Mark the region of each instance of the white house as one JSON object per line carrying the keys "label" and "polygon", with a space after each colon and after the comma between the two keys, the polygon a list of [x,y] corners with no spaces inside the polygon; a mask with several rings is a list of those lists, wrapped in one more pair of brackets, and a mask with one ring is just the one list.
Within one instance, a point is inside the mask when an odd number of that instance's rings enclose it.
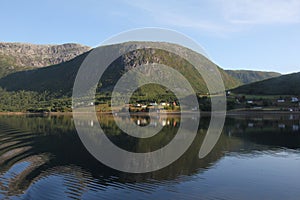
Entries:
{"label": "white house", "polygon": [[291,100],[291,102],[296,102],[294,103],[299,102],[299,99],[296,97],[292,97]]}
{"label": "white house", "polygon": [[155,102],[152,102],[148,104],[151,106],[155,106],[159,105]]}

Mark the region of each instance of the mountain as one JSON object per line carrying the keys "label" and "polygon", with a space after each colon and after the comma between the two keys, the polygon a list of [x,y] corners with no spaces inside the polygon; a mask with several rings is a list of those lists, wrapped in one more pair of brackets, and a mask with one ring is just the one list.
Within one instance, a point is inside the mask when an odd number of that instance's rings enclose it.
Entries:
{"label": "mountain", "polygon": [[30,70],[16,72],[8,75],[0,79],[0,87],[9,91],[17,91],[21,90],[30,91],[42,92],[46,91],[53,92],[58,92],[62,94],[67,93],[69,94],[73,85],[77,72],[80,66],[87,54],[88,53],[83,54],[78,56],[74,58],[69,61],[41,68],[34,69]]}
{"label": "mountain", "polygon": [[299,73],[295,73],[286,75],[282,75],[282,76],[265,80],[245,85],[236,88],[232,90],[234,93],[245,94],[250,94],[271,95],[300,95],[300,71]]}
{"label": "mountain", "polygon": [[282,74],[275,72],[267,72],[261,71],[243,70],[225,70],[229,75],[235,78],[241,82],[242,84],[242,85],[251,83],[263,80],[280,76]]}
{"label": "mountain", "polygon": [[56,45],[41,45],[21,43],[14,43],[0,42],[0,78],[6,75],[17,71],[21,71],[30,69],[39,68],[46,66],[53,65],[68,61],[85,52],[89,51],[91,48],[83,45],[70,43],[66,44]]}
{"label": "mountain", "polygon": [[[85,57],[90,53],[86,52],[66,62],[46,67],[34,69],[35,70],[22,71],[11,74],[1,79],[0,80],[0,87],[1,87],[9,91],[14,91],[21,90],[42,92],[47,91],[70,96],[72,91],[72,87],[78,70]],[[141,49],[133,51],[121,56],[113,62],[103,76],[104,78],[100,80],[101,84],[100,91],[111,91],[112,87],[126,71],[138,65],[154,62],[172,67],[180,72],[189,80],[196,91],[200,93],[207,93],[208,91],[202,78],[191,65],[184,59],[176,55],[161,49]],[[229,75],[223,70],[219,68],[226,87],[228,89],[238,86],[239,82],[234,78]],[[171,46],[179,52],[184,53],[192,51],[188,49],[175,44],[165,43],[157,43],[158,46],[163,45],[167,45]],[[130,48],[144,42],[131,42],[127,43],[113,45],[116,48]],[[202,55],[198,54],[198,56],[202,59],[205,66],[215,65]],[[158,90],[156,88],[151,90]]]}

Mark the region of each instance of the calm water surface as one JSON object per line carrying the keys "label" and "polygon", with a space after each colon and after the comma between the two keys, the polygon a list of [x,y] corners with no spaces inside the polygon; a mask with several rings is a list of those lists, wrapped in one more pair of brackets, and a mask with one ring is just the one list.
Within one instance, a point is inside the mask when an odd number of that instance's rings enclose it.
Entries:
{"label": "calm water surface", "polygon": [[[72,116],[0,116],[0,199],[143,199],[300,199],[300,115],[262,115],[260,116],[237,116],[227,117],[223,132],[217,144],[211,153],[205,159],[199,159],[198,154],[200,147],[205,136],[209,121],[208,117],[201,118],[198,133],[193,143],[184,155],[170,166],[155,172],[142,174],[132,174],[120,172],[105,166],[90,155],[82,144],[74,127]],[[152,121],[145,117],[134,117],[130,119],[140,125],[150,124],[154,126],[160,123],[165,127],[159,134],[147,139],[139,139],[131,137],[119,130],[111,116],[103,117],[99,120],[109,139],[117,145],[127,150],[137,152],[149,152],[160,148],[172,140],[180,123],[180,118],[174,117]],[[92,126],[95,122],[90,121],[85,125]],[[193,116],[188,116],[186,120],[193,120]],[[119,119],[125,122],[129,119]]]}

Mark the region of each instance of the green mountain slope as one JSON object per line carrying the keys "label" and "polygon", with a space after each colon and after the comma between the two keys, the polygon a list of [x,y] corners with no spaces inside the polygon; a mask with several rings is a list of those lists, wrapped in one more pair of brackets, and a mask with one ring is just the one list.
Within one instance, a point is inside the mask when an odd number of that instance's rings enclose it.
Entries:
{"label": "green mountain slope", "polygon": [[0,78],[5,76],[11,73],[24,70],[33,69],[33,67],[25,66],[21,66],[16,63],[16,59],[14,57],[7,55],[0,54]]}
{"label": "green mountain slope", "polygon": [[[43,92],[46,91],[63,96],[64,95],[70,96],[72,91],[72,87],[78,70],[85,57],[87,56],[88,52],[87,52],[69,61],[47,67],[27,71],[23,71],[11,74],[1,79],[0,80],[0,87],[1,87],[9,91],[15,91],[19,90]],[[170,66],[182,73],[191,83],[191,84],[198,93],[207,93],[208,91],[202,78],[188,62],[174,54],[172,54],[163,50],[153,49],[140,49],[142,50],[137,50],[124,55],[115,60],[104,74],[102,79],[100,80],[101,86],[100,91],[111,91],[112,87],[127,70],[138,65],[154,62]],[[223,70],[219,68],[225,84],[226,88],[229,89],[239,85],[239,81],[229,75]],[[215,65],[199,54],[205,65]],[[179,51],[187,51],[187,49],[176,45],[173,46]],[[151,88],[152,87],[146,89],[144,92],[151,92]],[[174,44],[159,43],[159,45],[172,45]],[[125,43],[125,45],[134,45],[137,43]],[[156,86],[152,90],[157,90]]]}
{"label": "green mountain slope", "polygon": [[272,95],[300,95],[300,73],[292,73],[294,74],[283,75],[279,77],[269,79],[249,84],[238,87],[232,90],[234,93],[247,94],[251,94]]}
{"label": "green mountain slope", "polygon": [[280,76],[282,74],[275,72],[265,72],[261,71],[243,70],[225,70],[228,74],[237,79],[242,83],[242,85],[259,81],[263,80]]}
{"label": "green mountain slope", "polygon": [[17,91],[21,90],[30,91],[35,91],[40,93],[46,91],[54,93],[58,93],[62,95],[67,94],[65,95],[70,96],[71,89],[77,72],[81,64],[85,57],[86,57],[87,53],[85,53],[67,62],[62,63],[55,65],[31,70],[23,71],[18,72],[10,74],[0,79],[0,87],[9,91]]}

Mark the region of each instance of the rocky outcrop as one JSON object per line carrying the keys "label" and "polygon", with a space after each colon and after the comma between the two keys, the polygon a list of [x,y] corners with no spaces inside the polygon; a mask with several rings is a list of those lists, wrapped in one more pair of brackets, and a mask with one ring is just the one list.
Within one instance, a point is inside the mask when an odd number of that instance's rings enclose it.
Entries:
{"label": "rocky outcrop", "polygon": [[56,64],[70,60],[79,55],[90,50],[90,47],[72,43],[63,44],[59,45],[41,45],[22,43],[14,43],[0,42],[0,55],[8,56],[14,60],[14,66],[21,66],[32,67],[37,68]]}

